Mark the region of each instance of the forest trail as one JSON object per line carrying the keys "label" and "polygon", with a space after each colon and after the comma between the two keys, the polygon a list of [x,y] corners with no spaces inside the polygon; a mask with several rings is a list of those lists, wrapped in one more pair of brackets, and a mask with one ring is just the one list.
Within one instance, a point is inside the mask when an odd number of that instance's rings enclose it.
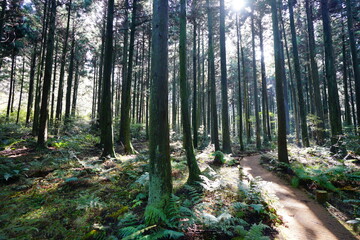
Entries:
{"label": "forest trail", "polygon": [[260,155],[245,157],[241,160],[241,166],[243,167],[244,173],[250,177],[254,177],[261,176],[264,181],[270,182],[273,191],[279,199],[281,207],[278,211],[278,214],[282,216],[284,223],[279,229],[279,234],[278,238],[284,240],[353,240],[360,239],[354,236],[332,216],[327,211],[325,208],[312,199],[304,192],[298,189],[293,188],[290,184],[276,176],[269,171],[263,168],[260,164]]}

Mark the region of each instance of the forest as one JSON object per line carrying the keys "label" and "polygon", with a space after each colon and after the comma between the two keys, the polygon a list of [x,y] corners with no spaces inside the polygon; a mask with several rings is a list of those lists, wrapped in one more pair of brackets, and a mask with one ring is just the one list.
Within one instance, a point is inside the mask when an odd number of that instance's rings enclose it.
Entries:
{"label": "forest", "polygon": [[353,0],[0,0],[0,240],[16,239],[127,240],[133,239],[232,240],[357,240],[360,236],[360,1]]}

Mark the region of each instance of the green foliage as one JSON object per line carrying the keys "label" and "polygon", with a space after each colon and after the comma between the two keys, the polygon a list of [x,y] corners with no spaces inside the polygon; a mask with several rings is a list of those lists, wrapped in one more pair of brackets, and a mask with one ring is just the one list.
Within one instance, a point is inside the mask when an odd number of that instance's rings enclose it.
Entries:
{"label": "green foliage", "polygon": [[29,170],[28,168],[23,166],[23,164],[16,164],[12,162],[12,160],[5,158],[0,158],[0,178],[5,180],[6,181],[17,178],[21,176],[25,176],[25,172]]}
{"label": "green foliage", "polygon": [[146,135],[145,131],[145,127],[144,124],[141,124],[137,123],[135,124],[131,124],[130,127],[131,137],[133,138],[140,139],[144,139]]}
{"label": "green foliage", "polygon": [[58,139],[54,139],[56,138],[49,139],[48,143],[50,146],[54,146],[55,148],[60,149],[71,150],[78,151],[90,148],[94,146],[98,143],[99,143],[99,138],[91,134],[76,134],[78,135],[70,136],[63,136]]}
{"label": "green foliage", "polygon": [[220,151],[216,151],[213,155],[214,157],[214,161],[219,163],[224,164],[226,162],[224,154]]}

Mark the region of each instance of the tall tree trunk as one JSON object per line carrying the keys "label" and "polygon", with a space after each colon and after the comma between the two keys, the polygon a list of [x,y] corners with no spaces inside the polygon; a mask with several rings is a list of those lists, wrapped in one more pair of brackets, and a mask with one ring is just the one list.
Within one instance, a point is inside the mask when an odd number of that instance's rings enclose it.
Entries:
{"label": "tall tree trunk", "polygon": [[33,105],[34,93],[34,84],[36,63],[37,49],[37,41],[35,41],[35,42],[31,58],[30,74],[29,81],[29,87],[28,98],[27,107],[26,120],[26,124],[29,124],[32,110]]}
{"label": "tall tree trunk", "polygon": [[256,63],[255,52],[255,35],[254,16],[254,9],[252,9],[251,16],[251,23],[252,41],[252,66],[253,74],[254,94],[254,107],[255,113],[254,111],[255,117],[255,123],[256,141],[256,145],[257,149],[261,149],[260,129],[260,124],[259,109],[258,96],[257,77]]}
{"label": "tall tree trunk", "polygon": [[263,128],[264,142],[267,143],[271,138],[270,124],[269,111],[268,95],[267,86],[267,82],[265,64],[264,52],[263,35],[263,31],[262,20],[263,16],[261,16],[259,22],[259,37],[260,41],[261,61],[261,68],[262,88],[262,102]]}
{"label": "tall tree trunk", "polygon": [[10,79],[10,85],[8,101],[6,116],[6,121],[8,122],[9,120],[11,108],[12,97],[14,85],[14,71],[16,58],[15,53],[15,52],[13,49],[12,56],[11,66]]}
{"label": "tall tree trunk", "polygon": [[[150,114],[149,145],[150,159],[149,174],[150,178],[149,185],[149,190],[148,209],[152,208],[156,208],[164,211],[168,205],[172,191],[172,184],[169,141],[168,104],[168,0],[153,0],[152,30],[152,45],[151,68],[151,79]],[[148,222],[148,224],[157,224],[152,222]]]}
{"label": "tall tree trunk", "polygon": [[56,82],[57,68],[57,61],[58,49],[58,45],[59,41],[57,39],[56,41],[55,53],[54,60],[54,66],[53,81],[51,95],[51,102],[50,119],[50,125],[53,125],[54,115],[54,111],[55,93]]}
{"label": "tall tree trunk", "polygon": [[275,68],[276,92],[277,104],[278,126],[278,157],[279,161],[287,163],[289,162],[288,157],[287,145],[286,132],[286,118],[285,113],[284,94],[282,77],[284,76],[282,65],[282,58],[280,36],[278,19],[277,12],[277,5],[276,0],[270,0],[271,7],[274,44]]}
{"label": "tall tree trunk", "polygon": [[350,45],[352,58],[353,67],[355,84],[356,99],[357,113],[357,122],[360,122],[360,75],[359,62],[357,53],[358,49],[356,45],[354,34],[353,17],[352,7],[351,4],[351,0],[346,0],[347,17],[348,29]]}
{"label": "tall tree trunk", "polygon": [[177,118],[176,114],[177,114],[176,93],[176,74],[177,70],[176,65],[176,44],[175,42],[173,61],[173,71],[172,88],[172,128],[175,133],[177,131],[177,127],[176,122]]}
{"label": "tall tree trunk", "polygon": [[321,0],[321,9],[323,24],[323,30],[325,53],[325,57],[326,77],[328,85],[328,92],[329,96],[328,100],[330,123],[332,137],[336,137],[338,135],[342,134],[341,115],[339,100],[337,83],[336,80],[335,58],[334,54],[332,36],[330,21],[329,11],[328,6],[328,0]]}
{"label": "tall tree trunk", "polygon": [[[197,77],[196,60],[197,62],[196,55],[196,39],[197,31],[196,33],[197,28],[196,19],[194,19],[193,28],[193,57],[193,97],[192,118],[193,138],[193,145],[196,149],[198,145],[198,137],[197,118],[198,118],[197,113]],[[185,66],[185,75],[184,79],[186,80],[186,59],[183,59]],[[185,32],[186,30],[186,22],[185,24]],[[185,51],[185,53],[187,53],[185,49],[181,51]],[[185,40],[186,38],[186,32],[185,34]],[[184,48],[186,44],[182,46]],[[184,122],[183,125],[184,127]]]}
{"label": "tall tree trunk", "polygon": [[40,146],[45,147],[45,143],[47,140],[47,135],[48,111],[49,100],[50,94],[51,82],[52,68],[53,58],[54,44],[56,12],[56,0],[51,0],[51,6],[49,26],[48,37],[46,47],[47,45],[46,54],[45,65],[44,80],[42,96],[39,125],[38,144]]}
{"label": "tall tree trunk", "polygon": [[350,126],[352,122],[351,119],[350,104],[349,100],[348,85],[347,66],[346,51],[346,42],[345,40],[344,25],[342,21],[342,50],[343,70],[343,77],[344,95],[344,99],[345,115],[345,119],[344,124],[348,126]]}
{"label": "tall tree trunk", "polygon": [[311,0],[305,0],[306,14],[307,14],[308,32],[309,52],[311,72],[311,76],[313,84],[313,88],[315,101],[315,109],[316,115],[319,121],[317,125],[318,132],[316,132],[317,138],[317,143],[322,144],[324,140],[324,111],[321,100],[320,83],[317,63],[315,59],[316,55],[315,48],[314,27],[313,25],[312,6],[309,2]]}
{"label": "tall tree trunk", "polygon": [[70,60],[68,73],[67,84],[66,98],[65,107],[65,125],[67,125],[68,124],[70,120],[71,106],[71,94],[73,86],[73,80],[75,53],[75,29],[73,26],[72,40],[71,47]]}
{"label": "tall tree trunk", "polygon": [[77,99],[78,92],[79,80],[80,76],[79,75],[79,68],[80,62],[77,62],[76,64],[75,77],[73,93],[72,99],[71,116],[73,118],[75,118],[76,113]]}
{"label": "tall tree trunk", "polygon": [[241,152],[242,151],[244,151],[243,134],[243,110],[242,106],[241,77],[241,68],[240,49],[240,34],[238,14],[236,14],[236,21],[237,41],[237,63],[238,91],[238,114],[239,118],[238,123],[239,124],[238,131],[240,147]]}
{"label": "tall tree trunk", "polygon": [[227,79],[226,54],[226,50],[225,29],[225,7],[224,0],[220,0],[220,46],[221,68],[221,84],[222,106],[222,122],[223,144],[223,152],[227,153],[231,153],[231,143],[230,139],[229,120],[228,100]]}
{"label": "tall tree trunk", "polygon": [[213,142],[215,146],[215,151],[219,151],[220,149],[218,134],[218,122],[217,115],[216,96],[216,92],[215,71],[214,55],[213,36],[213,17],[212,10],[210,6],[209,0],[206,0],[208,15],[208,42],[209,40],[208,47],[208,54],[209,68],[210,66],[209,73],[209,77],[211,93],[210,102],[211,100],[211,118],[212,126],[211,126],[213,134],[212,133],[213,141]]}
{"label": "tall tree trunk", "polygon": [[111,104],[112,100],[111,89],[111,82],[112,64],[113,56],[112,58],[113,50],[113,30],[114,8],[114,0],[109,0],[108,3],[107,17],[106,32],[106,37],[104,58],[103,81],[102,89],[101,112],[101,120],[100,124],[101,130],[101,141],[103,145],[103,149],[102,156],[105,157],[109,156],[111,157],[115,157],[114,147],[113,132],[112,108]]}
{"label": "tall tree trunk", "polygon": [[20,94],[18,107],[17,114],[16,124],[18,124],[19,123],[19,119],[21,106],[22,100],[24,80],[25,66],[25,57],[23,57],[23,59],[22,74],[21,81]]}
{"label": "tall tree trunk", "polygon": [[123,144],[125,153],[128,154],[133,154],[135,151],[131,143],[130,122],[130,118],[131,96],[131,84],[133,65],[133,60],[135,40],[136,23],[137,1],[138,0],[134,0],[133,3],[132,17],[130,34],[130,38],[129,55],[127,68],[126,73],[126,81],[123,82],[123,89],[121,105],[121,113],[120,136],[120,142]]}
{"label": "tall tree trunk", "polygon": [[298,51],[297,38],[295,27],[293,8],[293,0],[288,0],[288,4],[290,16],[290,24],[292,39],[292,46],[294,61],[294,66],[297,89],[298,99],[297,97],[300,114],[301,130],[302,138],[302,142],[303,146],[308,147],[309,147],[309,139],[307,129],[306,115],[304,99],[303,94],[303,89],[301,77],[301,73],[299,57]]}
{"label": "tall tree trunk", "polygon": [[189,96],[187,88],[187,84],[186,63],[186,0],[180,0],[180,41],[179,45],[180,67],[180,91],[181,107],[181,111],[183,130],[183,144],[186,151],[187,161],[188,166],[189,170],[189,176],[187,181],[189,184],[193,184],[200,180],[200,170],[198,166],[196,161],[191,133],[191,129],[189,107],[189,101],[188,103]]}
{"label": "tall tree trunk", "polygon": [[68,4],[67,22],[66,29],[63,46],[61,58],[60,63],[61,61],[60,70],[59,83],[58,90],[56,112],[55,116],[56,120],[55,127],[58,135],[58,131],[61,119],[63,102],[63,98],[64,90],[63,92],[64,85],[64,81],[65,67],[67,51],[69,34],[70,23],[71,15],[71,8],[72,0],[70,0]]}
{"label": "tall tree trunk", "polygon": [[39,59],[37,74],[36,89],[35,95],[34,112],[34,116],[32,129],[32,133],[34,136],[39,134],[39,122],[41,102],[42,96],[41,98],[42,88],[42,82],[45,59],[47,39],[47,32],[49,20],[50,19],[49,14],[50,7],[48,6],[50,1],[51,0],[45,0],[44,5],[44,11],[42,25],[42,32],[41,45],[40,49],[41,55]]}

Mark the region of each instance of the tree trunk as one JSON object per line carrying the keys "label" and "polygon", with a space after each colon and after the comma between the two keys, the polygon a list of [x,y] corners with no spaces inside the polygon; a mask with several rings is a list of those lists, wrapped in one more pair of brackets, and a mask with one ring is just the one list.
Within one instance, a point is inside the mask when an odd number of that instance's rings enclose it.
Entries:
{"label": "tree trunk", "polygon": [[7,109],[6,116],[6,120],[8,123],[10,116],[11,104],[12,100],[13,88],[15,87],[14,84],[14,71],[16,58],[14,50],[13,49],[12,56],[11,67],[10,80],[10,84],[9,95]]}
{"label": "tree trunk", "polygon": [[73,28],[73,32],[71,48],[70,59],[68,74],[67,85],[66,97],[65,108],[65,125],[68,125],[69,121],[70,123],[71,104],[71,93],[73,86],[73,80],[75,53],[75,28]]}
{"label": "tree trunk", "polygon": [[131,143],[130,122],[130,118],[131,96],[131,84],[133,65],[133,60],[135,40],[136,21],[137,1],[138,0],[134,0],[133,3],[132,18],[130,36],[130,42],[129,53],[128,64],[126,72],[126,81],[123,82],[123,89],[121,105],[121,113],[120,136],[120,141],[124,148],[124,152],[127,154],[133,154],[135,151]]}
{"label": "tree trunk", "polygon": [[6,10],[7,0],[2,0],[1,6],[2,8],[0,15],[0,42],[2,42],[2,37],[4,25],[5,19],[5,14]]}
{"label": "tree trunk", "polygon": [[213,142],[215,146],[215,151],[219,151],[220,149],[218,133],[218,122],[217,115],[216,96],[216,92],[215,71],[214,55],[213,36],[213,17],[212,10],[210,6],[209,0],[206,0],[207,7],[208,21],[208,49],[209,73],[209,77],[211,93],[210,102],[211,100],[211,118],[212,126],[211,126],[213,134],[212,133],[213,141]]}
{"label": "tree trunk", "polygon": [[[150,178],[149,185],[149,192],[148,207],[156,208],[164,212],[167,207],[172,193],[172,184],[169,141],[168,104],[168,0],[153,0],[152,32],[152,45],[151,68],[151,81],[150,112],[149,147],[150,159],[149,174]],[[148,224],[158,224],[149,221]]]}
{"label": "tree trunk", "polygon": [[238,14],[236,14],[236,21],[237,41],[237,66],[238,94],[238,114],[239,118],[238,123],[239,124],[238,131],[240,147],[241,152],[242,151],[244,151],[243,134],[243,110],[242,106],[241,77],[241,68],[240,49],[240,38],[239,34],[240,34]]}
{"label": "tree trunk", "polygon": [[54,66],[53,81],[51,95],[51,102],[50,119],[50,125],[53,125],[54,115],[54,108],[55,94],[56,80],[57,68],[57,64],[58,46],[58,40],[56,40],[55,54],[54,59]]}
{"label": "tree trunk", "polygon": [[305,106],[303,94],[303,89],[301,77],[301,73],[299,57],[298,51],[297,38],[295,27],[293,8],[293,0],[288,0],[288,4],[290,16],[290,24],[292,39],[292,46],[294,61],[294,66],[297,89],[298,99],[297,97],[300,114],[301,130],[302,138],[302,142],[303,146],[308,147],[309,147],[309,139],[307,129],[306,115],[307,116],[305,109]]}
{"label": "tree trunk", "polygon": [[226,51],[225,28],[225,7],[224,0],[220,0],[220,46],[221,68],[221,84],[222,106],[222,122],[223,144],[223,152],[227,153],[231,153],[231,143],[230,139],[229,120],[228,99],[227,78],[226,55]]}
{"label": "tree trunk", "polygon": [[77,97],[78,93],[79,79],[80,78],[79,73],[79,66],[80,62],[78,62],[76,63],[75,78],[74,87],[73,91],[72,102],[71,112],[71,116],[74,120],[76,113]]}
{"label": "tree trunk", "polygon": [[[196,19],[194,19],[193,28],[193,79],[193,99],[192,114],[192,118],[193,138],[193,145],[196,149],[198,145],[198,137],[197,118],[197,79],[196,60],[197,62],[196,55],[196,34],[197,36],[196,30],[197,28]],[[186,59],[183,59],[185,65],[184,70],[185,68],[185,75],[184,79],[186,80]],[[180,51],[185,51],[185,57],[186,55],[186,50],[181,49],[183,50]],[[184,48],[186,44],[186,42],[182,47]],[[185,32],[186,30],[186,22],[185,24]],[[186,32],[185,34],[185,40],[186,38]],[[184,127],[184,122],[183,125]]]}
{"label": "tree trunk", "polygon": [[287,146],[286,131],[286,118],[285,113],[284,94],[282,77],[284,76],[282,65],[282,60],[281,47],[279,27],[278,21],[276,0],[271,0],[270,2],[271,6],[272,18],[273,31],[274,43],[275,69],[276,91],[277,107],[278,123],[278,160],[281,162],[289,163],[288,156]]}
{"label": "tree trunk", "polygon": [[176,98],[177,100],[176,93],[177,92],[176,85],[177,87],[176,81],[177,83],[176,74],[177,69],[176,64],[176,48],[177,50],[176,43],[175,42],[173,61],[173,71],[172,88],[172,130],[175,132],[177,132],[177,127],[176,123],[177,119],[177,109]]}
{"label": "tree trunk", "polygon": [[22,101],[23,89],[24,78],[25,68],[25,57],[23,57],[23,60],[22,75],[21,81],[20,94],[18,107],[17,114],[16,124],[20,123],[19,122],[19,120],[21,105]]}
{"label": "tree trunk", "polygon": [[327,0],[321,0],[321,9],[323,24],[324,47],[325,49],[325,57],[326,77],[328,85],[328,92],[329,96],[328,100],[330,123],[332,137],[336,137],[338,135],[342,134],[341,115],[339,100],[337,83],[336,80],[335,58],[334,53],[333,46],[331,29],[329,13]]}
{"label": "tree trunk", "polygon": [[56,12],[56,0],[51,0],[51,8],[48,34],[46,54],[45,65],[44,80],[42,96],[40,115],[39,129],[38,140],[38,145],[44,147],[47,140],[47,135],[48,111],[48,107],[50,94],[51,82],[52,68],[53,58],[54,44]]}
{"label": "tree trunk", "polygon": [[71,13],[71,8],[72,0],[70,0],[68,4],[67,22],[66,29],[63,46],[61,58],[61,61],[59,81],[58,92],[56,110],[56,115],[55,113],[56,122],[55,127],[58,135],[58,131],[61,119],[62,111],[63,100],[63,96],[64,90],[63,92],[64,82],[65,67],[66,59],[67,49],[69,34],[70,23]]}
{"label": "tree trunk", "polygon": [[318,131],[316,132],[317,138],[317,143],[322,144],[324,140],[324,111],[321,100],[320,83],[317,63],[315,59],[316,55],[315,48],[314,28],[313,24],[312,7],[309,2],[311,0],[306,0],[305,3],[307,17],[308,29],[309,54],[310,60],[311,73],[311,77],[313,82],[315,103],[315,111],[318,118],[319,122],[317,126]]}
{"label": "tree trunk", "polygon": [[352,122],[351,119],[350,105],[349,101],[348,84],[347,68],[346,49],[345,35],[344,30],[344,26],[342,21],[342,50],[343,70],[343,76],[344,96],[344,101],[345,113],[345,117],[344,124],[348,126],[350,126]]}
{"label": "tree trunk", "polygon": [[260,41],[261,61],[261,67],[262,87],[262,102],[263,124],[263,128],[264,142],[267,143],[271,138],[270,122],[269,113],[269,109],[268,96],[267,85],[266,72],[265,65],[264,52],[263,35],[262,16],[260,17],[259,26],[259,35]]}
{"label": "tree trunk", "polygon": [[357,122],[360,122],[360,75],[359,62],[357,52],[357,48],[354,35],[353,16],[353,14],[351,4],[351,0],[346,0],[347,17],[348,29],[350,45],[352,58],[353,67],[355,84],[356,99],[357,113]]}
{"label": "tree trunk", "polygon": [[183,144],[186,151],[187,161],[188,166],[189,170],[189,176],[187,182],[190,184],[194,184],[198,181],[200,181],[200,170],[198,166],[196,161],[191,133],[191,129],[189,107],[189,101],[188,103],[189,96],[187,88],[187,84],[186,63],[186,0],[180,0],[180,41],[179,45],[180,67],[180,91],[181,107],[181,111],[183,130]]}
{"label": "tree trunk", "polygon": [[103,149],[102,156],[105,157],[109,156],[111,157],[115,157],[114,147],[113,132],[112,109],[111,104],[112,100],[111,89],[111,80],[112,64],[113,56],[112,58],[113,50],[113,30],[114,8],[114,0],[109,0],[108,3],[107,17],[106,32],[106,37],[104,58],[103,81],[102,89],[101,112],[101,120],[100,124],[101,128],[101,141],[103,145]]}
{"label": "tree trunk", "polygon": [[32,110],[33,105],[34,93],[34,83],[35,73],[35,69],[37,50],[37,41],[35,41],[35,42],[31,58],[30,74],[29,83],[29,89],[28,96],[27,109],[26,120],[26,124],[29,124]]}
{"label": "tree trunk", "polygon": [[253,14],[254,9],[252,9],[251,16],[251,22],[252,42],[252,66],[253,74],[254,94],[254,107],[255,113],[254,111],[255,117],[255,123],[256,141],[256,145],[257,149],[261,149],[260,129],[260,124],[259,109],[258,96],[257,77],[256,65],[255,50],[255,35],[254,16],[254,12]]}

